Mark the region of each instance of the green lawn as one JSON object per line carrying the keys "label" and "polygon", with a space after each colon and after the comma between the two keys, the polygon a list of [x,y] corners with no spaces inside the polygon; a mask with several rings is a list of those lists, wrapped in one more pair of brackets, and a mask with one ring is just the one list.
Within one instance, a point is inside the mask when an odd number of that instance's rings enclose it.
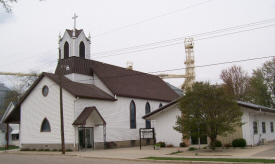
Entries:
{"label": "green lawn", "polygon": [[262,163],[275,163],[275,160],[263,159],[235,159],[231,158],[233,159],[227,158],[180,158],[164,157],[148,157],[146,158],[141,158],[144,159],[161,160],[175,160],[179,161],[177,160],[186,161],[210,161],[227,162],[245,162]]}
{"label": "green lawn", "polygon": [[[18,149],[20,147],[16,146],[9,146],[9,150],[14,149]],[[4,151],[6,148],[7,147],[0,147],[0,151]]]}

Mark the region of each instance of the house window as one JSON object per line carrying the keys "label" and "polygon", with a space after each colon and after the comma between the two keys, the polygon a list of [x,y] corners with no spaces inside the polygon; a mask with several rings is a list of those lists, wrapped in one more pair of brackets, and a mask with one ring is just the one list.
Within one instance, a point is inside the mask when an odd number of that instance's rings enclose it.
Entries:
{"label": "house window", "polygon": [[67,41],[66,41],[64,45],[64,59],[70,58],[69,57],[69,45]]}
{"label": "house window", "polygon": [[266,134],[264,133],[266,133],[266,129],[265,122],[262,122],[262,133]]}
{"label": "house window", "polygon": [[253,122],[253,126],[254,134],[258,134],[258,131],[257,122]]}
{"label": "house window", "polygon": [[79,46],[79,57],[84,58],[85,58],[85,45],[83,41],[82,40]]}
{"label": "house window", "polygon": [[131,129],[135,129],[136,127],[136,109],[134,101],[131,101],[130,106],[130,127]]}
{"label": "house window", "polygon": [[[150,112],[150,106],[149,102],[147,102],[145,108],[145,114],[151,113]],[[151,128],[151,124],[150,120],[146,120],[145,122],[146,124],[146,128]]]}
{"label": "house window", "polygon": [[12,134],[12,140],[14,141],[18,141],[19,139],[19,134]]}
{"label": "house window", "polygon": [[42,95],[46,97],[48,95],[49,89],[45,84],[42,89]]}
{"label": "house window", "polygon": [[271,133],[275,133],[274,132],[273,122],[270,122]]}
{"label": "house window", "polygon": [[160,108],[163,106],[161,102],[159,105],[159,109]]}
{"label": "house window", "polygon": [[42,120],[41,128],[41,132],[50,132],[51,130],[49,122],[47,119],[48,118],[44,118],[43,122]]}

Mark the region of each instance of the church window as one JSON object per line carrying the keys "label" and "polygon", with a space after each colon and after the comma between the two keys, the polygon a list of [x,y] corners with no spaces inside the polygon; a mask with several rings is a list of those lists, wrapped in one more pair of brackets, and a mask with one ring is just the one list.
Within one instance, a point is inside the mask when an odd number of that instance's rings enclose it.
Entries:
{"label": "church window", "polygon": [[81,58],[85,58],[85,45],[83,41],[82,40],[79,46],[79,57]]}
{"label": "church window", "polygon": [[70,58],[69,57],[69,45],[67,41],[66,41],[64,45],[64,59]]}
{"label": "church window", "polygon": [[44,118],[43,122],[42,120],[41,128],[41,132],[50,132],[51,130],[49,122],[47,118]]}
{"label": "church window", "polygon": [[130,106],[130,128],[132,129],[136,129],[136,109],[134,101],[131,101]]}
{"label": "church window", "polygon": [[[147,102],[145,108],[145,114],[151,113],[150,112],[150,106],[149,102]],[[150,120],[146,120],[145,122],[146,124],[146,128],[151,128],[151,124]]]}
{"label": "church window", "polygon": [[160,108],[163,106],[161,102],[159,105],[159,109]]}
{"label": "church window", "polygon": [[49,90],[48,86],[44,85],[42,89],[42,95],[46,97],[48,94]]}

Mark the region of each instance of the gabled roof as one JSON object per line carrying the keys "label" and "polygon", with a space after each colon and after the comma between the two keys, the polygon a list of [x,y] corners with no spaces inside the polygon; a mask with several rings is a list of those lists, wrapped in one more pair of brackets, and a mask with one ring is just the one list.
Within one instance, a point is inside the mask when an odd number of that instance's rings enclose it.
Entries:
{"label": "gabled roof", "polygon": [[[250,103],[239,101],[237,101],[237,103],[238,105],[243,107],[250,108],[250,109],[264,112],[275,113],[275,109],[271,108],[258,105]],[[173,101],[158,109],[147,114],[142,117],[144,119],[146,119],[162,111],[175,104],[177,104],[182,97],[180,98],[179,98]]]}
{"label": "gabled roof", "polygon": [[[93,85],[89,84],[80,83],[74,82],[62,75],[62,85],[63,89],[64,89],[73,95],[73,96],[83,98],[89,98],[94,99],[107,100],[116,101],[116,99],[100,89]],[[59,84],[59,75],[48,73],[42,73],[46,76],[52,80],[56,83]]]}
{"label": "gabled roof", "polygon": [[158,109],[151,112],[147,114],[142,117],[144,119],[146,119],[152,116],[165,110],[169,107],[174,105],[178,103],[178,102],[181,98],[181,97],[165,105]]}
{"label": "gabled roof", "polygon": [[0,115],[0,122],[2,122],[13,109],[16,105],[18,103],[16,102],[10,102],[8,106],[3,115]]}
{"label": "gabled roof", "polygon": [[[92,85],[73,82],[69,80],[69,79],[62,75],[62,88],[69,92],[71,94],[76,97],[84,98],[88,98],[104,100],[116,101],[116,99],[98,88]],[[14,108],[9,114],[3,121],[3,123],[18,123],[20,120],[20,106],[21,104],[27,97],[32,91],[35,87],[42,79],[42,78],[46,76],[47,77],[59,85],[59,76],[55,74],[47,73],[43,72],[36,80],[33,84],[28,90],[21,98]]]}
{"label": "gabled roof", "polygon": [[[77,30],[76,28],[75,32],[75,36],[78,37],[83,30],[84,29]],[[66,29],[66,30],[71,38],[72,36],[73,38],[73,30]]]}
{"label": "gabled roof", "polygon": [[251,109],[264,112],[275,113],[275,109],[267,107],[254,104],[240,101],[237,101],[238,105],[243,106],[241,107],[246,107]]}
{"label": "gabled roof", "polygon": [[[162,79],[157,76],[128,69],[100,62],[94,60],[90,60],[76,57],[71,57],[67,59],[62,59],[62,65],[68,65],[70,68],[69,72],[64,69],[66,68],[62,68],[62,75],[73,73],[75,73],[92,76],[94,72],[99,78],[111,92],[115,95],[125,97],[137,98],[154,100],[163,101],[169,102],[179,97],[176,92],[173,91]],[[59,74],[59,67],[58,65],[54,74]]]}
{"label": "gabled roof", "polygon": [[73,123],[72,125],[86,125],[86,121],[89,116],[93,113],[95,118],[94,119],[95,124],[99,125],[100,124],[106,125],[106,122],[105,121],[96,108],[97,107],[92,106],[94,107],[86,107],[78,117]]}

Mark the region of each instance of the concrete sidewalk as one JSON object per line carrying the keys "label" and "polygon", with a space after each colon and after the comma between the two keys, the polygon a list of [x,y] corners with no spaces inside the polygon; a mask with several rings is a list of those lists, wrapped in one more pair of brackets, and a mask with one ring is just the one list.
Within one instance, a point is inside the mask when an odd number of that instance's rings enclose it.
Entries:
{"label": "concrete sidewalk", "polygon": [[[154,150],[152,145],[148,146],[142,146],[142,150],[138,147],[133,147],[113,149],[99,150],[84,151],[66,152],[65,156],[74,156],[88,158],[114,159],[127,160],[139,160],[140,158],[151,157],[163,157],[186,158],[245,158],[256,159],[254,158],[263,159],[275,159],[275,143],[268,143],[270,144],[251,147],[247,147],[244,149],[237,148],[235,149],[231,147],[229,149],[223,148],[218,148],[217,151],[213,152],[209,149],[200,149],[192,151],[188,151],[188,148],[181,148],[177,147],[169,148],[162,148],[159,150]],[[10,150],[6,153],[26,154],[47,155],[63,155],[59,152],[50,152],[26,151]],[[179,151],[177,150],[184,151],[181,153],[171,155],[171,153]]]}

